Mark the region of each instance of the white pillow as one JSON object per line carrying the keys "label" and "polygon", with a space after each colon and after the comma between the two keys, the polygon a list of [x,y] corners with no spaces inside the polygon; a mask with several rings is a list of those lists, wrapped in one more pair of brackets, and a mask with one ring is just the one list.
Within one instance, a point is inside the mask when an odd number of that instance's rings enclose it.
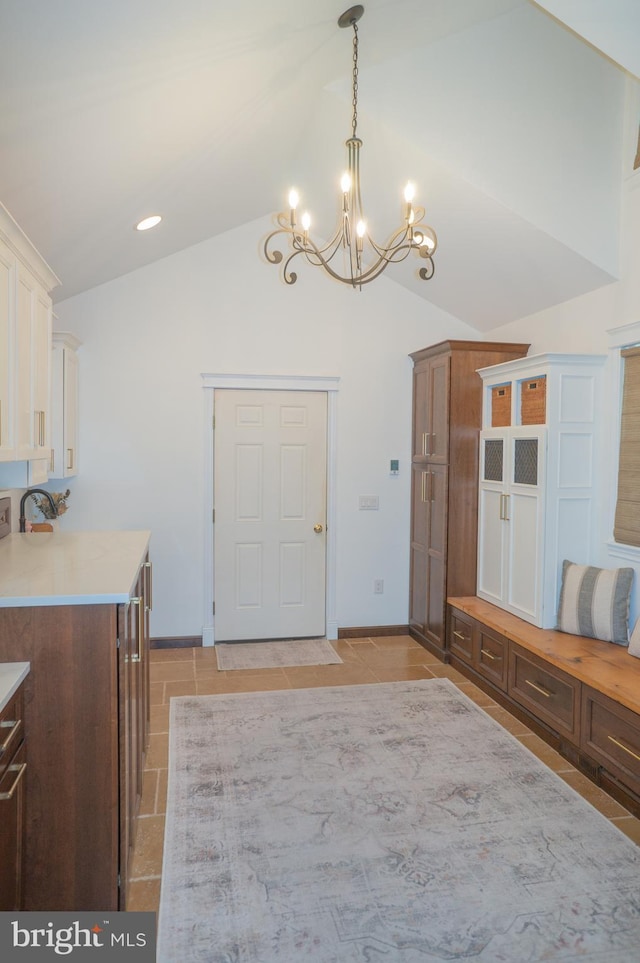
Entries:
{"label": "white pillow", "polygon": [[616,643],[626,646],[629,640],[628,631],[628,620],[630,596],[634,574],[634,568],[601,569],[593,566],[579,565],[568,560],[563,561],[562,584],[559,603],[557,628],[561,631]]}

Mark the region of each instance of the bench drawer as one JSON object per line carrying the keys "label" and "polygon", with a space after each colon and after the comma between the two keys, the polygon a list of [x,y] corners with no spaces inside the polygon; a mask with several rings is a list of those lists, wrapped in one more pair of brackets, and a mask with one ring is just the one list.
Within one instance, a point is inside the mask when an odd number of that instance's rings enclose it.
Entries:
{"label": "bench drawer", "polygon": [[511,642],[509,657],[508,694],[518,703],[551,727],[557,733],[566,737],[576,744],[579,742],[581,685],[579,681]]}
{"label": "bench drawer", "polygon": [[609,773],[617,777],[632,790],[640,794],[640,717],[630,710],[600,693],[585,686],[584,691],[581,747],[585,753],[605,767]]}
{"label": "bench drawer", "polygon": [[475,667],[479,673],[504,691],[507,689],[508,639],[482,626],[478,626],[479,632],[479,646],[478,655]]}
{"label": "bench drawer", "polygon": [[450,610],[449,632],[448,645],[450,652],[467,663],[472,664],[474,660],[473,642],[474,630],[474,622],[463,614],[455,610]]}

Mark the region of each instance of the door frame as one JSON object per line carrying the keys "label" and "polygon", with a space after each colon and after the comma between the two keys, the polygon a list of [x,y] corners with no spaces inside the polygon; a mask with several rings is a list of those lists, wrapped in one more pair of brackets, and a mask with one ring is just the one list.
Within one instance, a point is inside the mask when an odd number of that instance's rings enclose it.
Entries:
{"label": "door frame", "polygon": [[215,617],[213,613],[215,594],[213,509],[214,505],[214,437],[215,389],[281,390],[325,392],[327,396],[327,482],[325,632],[328,639],[338,639],[338,625],[336,615],[336,509],[337,400],[340,378],[331,376],[260,375],[240,374],[202,373],[204,395],[204,534],[204,595],[203,646],[215,646]]}

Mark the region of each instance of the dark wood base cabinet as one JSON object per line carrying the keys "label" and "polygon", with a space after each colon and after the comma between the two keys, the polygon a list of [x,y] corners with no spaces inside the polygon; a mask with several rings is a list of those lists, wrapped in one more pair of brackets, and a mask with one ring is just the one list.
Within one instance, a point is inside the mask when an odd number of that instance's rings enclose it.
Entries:
{"label": "dark wood base cabinet", "polygon": [[29,737],[26,779],[26,844],[24,858],[23,909],[34,911],[125,910],[128,861],[134,837],[136,812],[141,790],[144,754],[148,738],[149,643],[147,614],[150,601],[149,567],[147,562],[141,567],[135,592],[128,604],[87,604],[0,608],[0,661],[29,661],[32,669],[23,684]]}
{"label": "dark wood base cabinet", "polygon": [[630,810],[640,817],[640,661],[630,656],[622,646],[537,628],[479,598],[451,598],[448,607],[447,650],[445,658],[524,722]]}

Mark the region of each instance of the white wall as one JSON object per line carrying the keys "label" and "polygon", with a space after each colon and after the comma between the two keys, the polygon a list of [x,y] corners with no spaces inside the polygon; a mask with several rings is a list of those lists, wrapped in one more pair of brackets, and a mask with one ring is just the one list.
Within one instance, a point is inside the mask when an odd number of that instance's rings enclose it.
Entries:
{"label": "white wall", "polygon": [[[339,376],[337,462],[337,618],[340,626],[407,624],[410,486],[411,364],[408,353],[448,337],[479,338],[479,333],[383,277],[358,294],[301,265],[297,285],[287,288],[279,279],[278,269],[263,262],[257,250],[271,223],[266,219],[244,226],[56,305],[57,330],[70,330],[80,338],[80,472],[69,484],[72,491],[64,529],[150,528],[155,585],[152,630],[153,637],[201,635],[203,624],[203,557],[212,528],[204,522],[205,435],[202,372]],[[358,512],[358,494],[379,494],[380,512]],[[389,476],[389,459],[400,459],[400,476]],[[385,594],[373,595],[373,579],[384,578]],[[416,270],[410,261],[389,271]]]}
{"label": "white wall", "polygon": [[626,178],[623,200],[624,217],[621,238],[621,256],[622,272],[620,281],[589,294],[496,329],[486,335],[501,340],[530,340],[531,346],[529,354],[548,352],[587,352],[607,355],[604,404],[601,419],[601,449],[598,460],[599,470],[598,484],[602,495],[599,507],[599,545],[590,563],[607,567],[632,566],[636,571],[631,610],[632,621],[640,615],[640,551],[614,545],[612,534],[617,486],[617,465],[619,438],[620,390],[620,365],[619,350],[611,346],[621,338],[612,331],[626,325],[630,326],[629,343],[638,339],[640,327],[640,250],[640,171]]}

